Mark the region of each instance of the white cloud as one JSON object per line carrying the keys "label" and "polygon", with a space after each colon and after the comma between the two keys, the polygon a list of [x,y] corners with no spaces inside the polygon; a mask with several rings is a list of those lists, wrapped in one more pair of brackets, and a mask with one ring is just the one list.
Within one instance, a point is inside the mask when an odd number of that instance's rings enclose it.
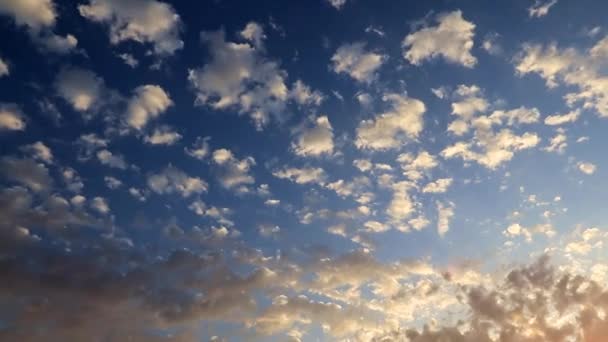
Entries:
{"label": "white cloud", "polygon": [[103,100],[105,89],[103,80],[91,71],[76,67],[62,68],[55,80],[55,87],[59,95],[67,101],[77,111],[82,112],[93,111],[98,108]]}
{"label": "white cloud", "polygon": [[324,154],[332,154],[334,149],[333,134],[333,130],[327,116],[320,116],[315,119],[314,127],[305,127],[299,134],[296,140],[292,145],[292,149],[298,156],[320,156]]}
{"label": "white cloud", "polygon": [[144,141],[147,143],[154,145],[172,145],[179,141],[183,136],[177,132],[169,126],[165,125],[161,125],[160,127],[154,129],[153,134],[145,136]]}
{"label": "white cloud", "polygon": [[412,188],[412,184],[409,182],[404,181],[391,184],[391,188],[393,192],[392,198],[386,210],[386,212],[392,219],[395,223],[403,222],[402,221],[407,218],[412,214],[414,210],[414,203],[408,191]]}
{"label": "white cloud", "polygon": [[147,201],[146,200],[147,193],[142,190],[132,187],[131,186],[128,190],[129,194],[141,202]]}
{"label": "white cloud", "polygon": [[341,10],[344,5],[346,4],[347,0],[326,0],[331,6],[338,10]]}
{"label": "white cloud", "polygon": [[121,169],[125,170],[128,166],[123,156],[119,154],[114,154],[109,151],[104,149],[97,152],[96,156],[101,163],[110,167],[115,168]]}
{"label": "white cloud", "polygon": [[586,51],[580,51],[574,48],[559,48],[554,42],[545,46],[538,44],[524,44],[522,49],[515,59],[516,72],[520,75],[525,75],[529,73],[535,73],[545,80],[547,87],[552,88],[562,84],[572,87],[576,90],[563,96],[568,105],[572,107],[577,104],[582,104],[583,109],[594,109],[600,117],[608,117],[608,80],[603,69],[605,64],[604,60],[608,55],[608,38],[603,38]]}
{"label": "white cloud", "polygon": [[294,99],[295,102],[301,105],[320,105],[324,98],[323,94],[316,90],[313,91],[309,86],[305,84],[300,80],[296,80],[293,85],[290,91],[290,98]]}
{"label": "white cloud", "polygon": [[262,236],[267,238],[269,237],[276,236],[281,230],[279,226],[273,225],[263,224],[258,227],[258,233]]}
{"label": "white cloud", "polygon": [[580,114],[580,110],[578,109],[565,114],[558,114],[547,116],[543,122],[547,125],[553,126],[560,125],[571,122],[574,122],[579,118]]}
{"label": "white cloud", "polygon": [[279,170],[275,170],[273,173],[274,176],[281,179],[288,179],[298,184],[304,184],[311,183],[324,184],[325,179],[326,175],[324,170],[320,168],[309,168],[286,168]]}
{"label": "white cloud", "polygon": [[423,115],[426,110],[424,103],[419,100],[411,98],[405,95],[391,94],[384,94],[383,100],[390,103],[391,107],[389,111],[379,114],[373,119],[362,121],[357,129],[357,137],[355,143],[357,147],[361,149],[384,150],[396,148],[405,145],[406,141],[403,136],[409,139],[416,139],[422,130],[424,125]]}
{"label": "white cloud", "polygon": [[263,41],[267,38],[261,25],[255,22],[249,22],[245,27],[240,33],[241,37],[253,43],[254,46],[258,48],[263,48]]}
{"label": "white cloud", "polygon": [[54,4],[52,0],[4,0],[0,2],[0,13],[12,16],[17,24],[27,26],[33,30],[38,31],[46,27],[50,27],[54,26],[57,18],[57,15]]}
{"label": "white cloud", "polygon": [[238,160],[230,150],[226,149],[218,149],[213,152],[212,157],[213,162],[221,169],[218,175],[220,182],[224,188],[234,190],[240,193],[246,193],[250,192],[248,185],[252,184],[256,181],[253,176],[249,174],[251,167],[255,165],[255,161],[252,157],[248,157]]}
{"label": "white cloud", "polygon": [[179,36],[181,25],[181,19],[172,6],[166,3],[154,0],[89,0],[88,4],[79,5],[78,9],[81,15],[89,20],[109,26],[110,43],[116,44],[126,41],[132,41],[152,44],[154,54],[161,56],[172,55],[178,50],[183,48],[184,43]]}
{"label": "white cloud", "polygon": [[0,103],[0,131],[21,131],[25,130],[26,126],[25,116],[24,116],[19,107],[13,104]]}
{"label": "white cloud", "polygon": [[472,23],[463,19],[461,11],[454,11],[454,12],[442,14],[437,17],[438,25],[433,27],[426,27],[419,30],[406,36],[402,43],[404,50],[404,57],[414,65],[418,65],[425,60],[441,56],[450,62],[460,64],[466,67],[472,67],[477,63],[477,59],[471,54],[471,50],[474,44],[473,40],[475,25]]}
{"label": "white cloud", "polygon": [[124,62],[124,63],[132,68],[136,68],[139,64],[139,61],[132,55],[128,53],[124,53],[116,55]]}
{"label": "white cloud", "polygon": [[386,55],[379,54],[374,52],[365,51],[365,43],[358,42],[351,44],[345,44],[339,47],[331,59],[333,66],[333,71],[337,73],[345,73],[354,79],[360,82],[372,82],[376,77],[376,72],[380,67],[388,58]]}
{"label": "white cloud", "polygon": [[449,230],[450,219],[454,216],[454,206],[452,202],[447,205],[440,202],[436,202],[438,215],[437,224],[437,229],[438,233],[442,238]]}
{"label": "white cloud", "polygon": [[511,238],[520,236],[524,238],[528,242],[533,242],[533,236],[537,234],[539,235],[543,235],[547,237],[553,237],[556,233],[553,228],[550,224],[540,224],[530,227],[524,227],[518,223],[514,223],[510,225],[503,231],[503,235]]}
{"label": "white cloud", "polygon": [[388,231],[391,227],[389,226],[377,221],[368,221],[364,223],[365,231],[369,233],[380,233]]}
{"label": "white cloud", "polygon": [[422,190],[423,193],[442,193],[446,192],[450,185],[452,184],[453,180],[452,178],[444,178],[440,179],[437,179],[436,181],[428,183]]}
{"label": "white cloud", "polygon": [[44,50],[62,54],[72,51],[77,46],[77,40],[73,35],[69,34],[64,37],[57,35],[52,32],[58,16],[55,6],[52,0],[4,0],[0,2],[0,14],[11,16],[17,25],[26,27],[31,38],[38,46]]}
{"label": "white cloud", "polygon": [[535,18],[533,17],[539,18],[544,16],[548,14],[549,10],[556,4],[558,0],[535,0],[534,4],[530,7],[528,8],[528,12],[529,16]]}
{"label": "white cloud", "polygon": [[105,214],[109,213],[110,209],[108,205],[107,200],[101,197],[96,197],[91,200],[91,208],[102,214]]}
{"label": "white cloud", "polygon": [[53,163],[53,156],[52,152],[50,148],[40,141],[31,144],[27,145],[21,147],[20,149],[24,152],[31,155],[35,159],[41,160],[47,163]]}
{"label": "white cloud", "polygon": [[210,140],[210,137],[197,137],[195,141],[190,148],[184,148],[185,152],[190,156],[197,159],[202,160],[209,154],[210,149],[208,141]]}
{"label": "white cloud", "polygon": [[257,47],[248,43],[241,43],[227,42],[223,31],[216,32],[204,32],[200,35],[202,40],[209,48],[211,57],[209,63],[200,68],[188,70],[188,79],[196,90],[196,104],[203,105],[208,105],[217,110],[227,110],[236,107],[240,113],[248,114],[259,129],[268,124],[271,115],[278,117],[282,114],[289,97],[289,90],[285,83],[287,73],[279,68],[279,64],[267,58],[263,47]]}
{"label": "white cloud", "polygon": [[105,176],[104,179],[105,183],[108,188],[113,190],[118,188],[122,186],[123,183],[118,179],[114,177],[110,176]]}
{"label": "white cloud", "polygon": [[134,94],[128,104],[127,113],[127,124],[134,129],[141,130],[148,122],[164,113],[173,103],[168,94],[158,85],[145,85],[137,87],[134,91]]}
{"label": "white cloud", "polygon": [[580,171],[588,175],[594,174],[597,168],[593,163],[587,162],[580,162],[576,164],[578,165],[577,166]]}
{"label": "white cloud", "polygon": [[161,172],[154,174],[150,174],[147,178],[147,184],[151,190],[159,194],[167,194],[178,193],[185,198],[190,196],[193,194],[199,194],[207,191],[208,185],[205,181],[197,177],[189,177],[187,174],[171,165],[169,165]]}
{"label": "white cloud", "polygon": [[31,159],[18,159],[11,157],[4,157],[0,159],[0,174],[1,174],[8,179],[24,185],[25,186],[36,192],[44,192],[50,190],[52,180],[46,167],[42,163],[38,163]]}
{"label": "white cloud", "polygon": [[553,137],[551,139],[548,146],[543,149],[548,152],[553,152],[562,153],[564,152],[566,147],[567,147],[567,137],[564,133],[563,131],[558,131],[556,135]]}
{"label": "white cloud", "polygon": [[1,58],[0,59],[0,77],[7,76],[11,73],[10,72],[9,66],[7,62]]}

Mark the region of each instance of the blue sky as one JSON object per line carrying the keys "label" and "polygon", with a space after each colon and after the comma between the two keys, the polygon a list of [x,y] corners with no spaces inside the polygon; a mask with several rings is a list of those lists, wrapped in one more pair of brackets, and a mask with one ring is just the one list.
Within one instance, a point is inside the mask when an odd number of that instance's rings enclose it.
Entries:
{"label": "blue sky", "polygon": [[0,339],[27,341],[46,339],[61,341],[253,341],[600,341],[608,333],[605,250],[606,225],[603,207],[607,196],[605,145],[608,111],[608,41],[604,2],[588,0],[446,1],[371,1],[361,0],[176,2],[155,0],[0,0],[0,217]]}

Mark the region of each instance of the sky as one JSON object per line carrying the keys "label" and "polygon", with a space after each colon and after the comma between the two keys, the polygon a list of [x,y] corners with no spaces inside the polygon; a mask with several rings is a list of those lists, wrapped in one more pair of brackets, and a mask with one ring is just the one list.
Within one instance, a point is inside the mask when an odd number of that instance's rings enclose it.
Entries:
{"label": "sky", "polygon": [[599,0],[427,1],[364,0],[214,1],[122,0],[0,0],[0,341],[222,341],[601,342],[608,336],[608,266],[606,260],[608,181],[607,135],[608,123],[608,3]]}

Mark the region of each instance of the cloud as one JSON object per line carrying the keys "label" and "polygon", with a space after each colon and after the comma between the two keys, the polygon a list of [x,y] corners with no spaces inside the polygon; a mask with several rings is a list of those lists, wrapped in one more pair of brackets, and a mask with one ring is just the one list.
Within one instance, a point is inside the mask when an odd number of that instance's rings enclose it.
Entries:
{"label": "cloud", "polygon": [[84,17],[94,22],[100,23],[109,27],[110,42],[115,45],[125,41],[132,41],[153,44],[153,53],[161,57],[171,55],[183,48],[184,43],[179,36],[182,24],[179,16],[170,4],[154,0],[89,0],[88,4],[83,4],[78,6],[79,13]]}
{"label": "cloud", "polygon": [[365,43],[361,42],[356,42],[358,43],[346,44],[339,47],[331,58],[333,70],[336,73],[345,73],[357,81],[362,82],[372,82],[376,77],[376,72],[388,58],[386,55],[379,54],[374,52],[365,51]]}
{"label": "cloud", "polygon": [[7,62],[1,58],[0,59],[0,78],[6,76],[10,75],[10,70],[9,66]]}
{"label": "cloud", "polygon": [[562,130],[558,130],[558,131],[555,136],[550,139],[549,144],[548,146],[543,149],[548,152],[552,152],[563,153],[565,150],[567,146],[567,137]]}
{"label": "cloud", "polygon": [[452,178],[444,178],[440,179],[437,179],[436,181],[428,183],[422,190],[423,193],[442,193],[446,192],[450,185],[452,184],[453,180]]}
{"label": "cloud", "polygon": [[332,154],[334,150],[333,134],[333,130],[327,116],[319,116],[314,121],[314,126],[304,128],[299,134],[295,142],[293,142],[291,147],[294,153],[300,156],[311,156],[316,157],[325,154]]}
{"label": "cloud", "polygon": [[560,115],[560,114],[551,115],[546,117],[544,121],[545,124],[548,125],[552,126],[561,125],[567,123],[574,122],[579,118],[580,114],[580,110],[577,109],[565,114]]}
{"label": "cloud", "polygon": [[449,226],[451,218],[454,216],[454,207],[453,203],[444,204],[440,202],[436,202],[438,216],[437,221],[437,230],[438,234],[442,237],[449,231]]}
{"label": "cloud", "polygon": [[556,233],[552,226],[549,224],[538,224],[534,226],[530,227],[525,227],[518,223],[513,223],[506,228],[503,232],[503,235],[512,238],[521,236],[525,238],[526,242],[533,242],[533,235],[543,235],[549,238],[553,237]]}
{"label": "cloud", "polygon": [[52,32],[56,23],[58,16],[55,5],[52,0],[27,0],[25,1],[11,0],[0,1],[0,14],[11,16],[17,25],[26,27],[31,38],[41,49],[55,53],[64,54],[71,52],[77,45],[77,40],[73,35],[69,34],[64,37],[58,36]]}
{"label": "cloud", "polygon": [[320,105],[324,98],[323,94],[316,90],[311,90],[311,88],[300,80],[296,80],[293,85],[290,91],[290,97],[297,103],[301,105]]}
{"label": "cloud", "polygon": [[346,4],[347,0],[326,0],[331,6],[338,10],[341,10],[345,4]]}
{"label": "cloud", "polygon": [[601,117],[608,117],[608,95],[607,78],[603,73],[604,60],[608,53],[608,38],[603,38],[590,48],[585,51],[580,51],[574,48],[559,48],[555,42],[546,45],[526,43],[514,59],[516,71],[521,76],[531,73],[537,74],[545,80],[547,87],[552,88],[562,84],[572,87],[577,90],[566,94],[564,98],[570,107],[581,104],[584,109],[593,109]]}
{"label": "cloud", "polygon": [[112,168],[116,168],[124,170],[128,167],[128,165],[123,156],[119,154],[114,154],[106,149],[98,151],[96,155],[101,164],[106,165]]}
{"label": "cloud", "polygon": [[169,126],[165,125],[162,125],[156,128],[155,128],[152,134],[145,136],[144,141],[147,143],[154,145],[172,145],[182,139],[182,135],[177,132]]}
{"label": "cloud", "polygon": [[33,159],[19,159],[9,156],[0,158],[0,173],[7,179],[23,185],[35,192],[46,192],[50,190],[52,183],[52,179],[47,168],[43,164],[35,162]]}
{"label": "cloud", "polygon": [[289,168],[287,167],[282,169],[273,171],[273,175],[278,178],[283,179],[288,179],[298,184],[304,184],[311,183],[324,184],[325,179],[326,175],[324,170],[320,168],[310,168],[312,167],[304,168]]}
{"label": "cloud", "polygon": [[357,129],[357,137],[354,145],[361,149],[381,150],[394,149],[404,145],[408,141],[402,137],[410,139],[416,139],[422,130],[424,125],[423,115],[426,110],[424,103],[419,100],[411,98],[405,95],[391,94],[384,94],[383,101],[390,103],[391,108],[389,111],[379,114],[373,119],[365,120],[360,123]]}
{"label": "cloud", "polygon": [[61,69],[56,78],[55,83],[55,87],[59,95],[64,99],[72,106],[74,110],[81,112],[95,111],[100,107],[107,95],[103,79],[99,77],[92,71],[76,67],[69,67]]}
{"label": "cloud", "polygon": [[199,194],[207,191],[209,185],[205,181],[197,177],[191,177],[182,171],[171,165],[169,165],[159,173],[151,174],[147,177],[147,183],[149,188],[158,194],[167,194],[178,193],[185,198],[195,194]]}
{"label": "cloud", "polygon": [[118,188],[122,186],[123,182],[118,179],[114,177],[110,176],[105,176],[104,179],[104,181],[107,187],[113,190]]}
{"label": "cloud", "polygon": [[172,106],[173,102],[167,93],[158,85],[145,85],[137,87],[134,91],[134,93],[127,106],[127,124],[133,129],[140,130],[146,126],[148,122],[158,117],[165,112],[168,108]]}
{"label": "cloud", "polygon": [[194,158],[201,160],[205,159],[208,154],[210,150],[208,142],[210,139],[210,137],[197,137],[195,141],[190,148],[183,148],[186,154]]}
{"label": "cloud", "polygon": [[404,58],[414,65],[419,65],[425,60],[434,58],[441,56],[450,62],[462,65],[471,68],[476,65],[477,59],[471,53],[474,44],[473,40],[475,25],[467,20],[463,19],[461,11],[455,11],[437,16],[438,25],[433,27],[425,27],[416,32],[410,34],[406,36],[402,43],[404,51]]}
{"label": "cloud", "polygon": [[244,39],[253,43],[255,47],[259,48],[263,48],[263,41],[267,38],[261,25],[255,22],[249,22],[245,27],[240,33],[240,34]]}
{"label": "cloud", "polygon": [[108,205],[107,200],[101,197],[96,197],[92,199],[90,204],[91,208],[92,208],[101,214],[107,214],[111,211]]}
{"label": "cloud", "polygon": [[29,154],[32,158],[40,160],[50,164],[53,162],[53,155],[51,149],[42,142],[39,141],[32,144],[26,145],[21,147],[20,150],[27,154]]}
{"label": "cloud", "polygon": [[196,103],[200,105],[208,105],[217,110],[227,110],[231,108],[238,108],[239,112],[248,114],[255,123],[259,130],[268,123],[271,115],[279,116],[283,110],[289,97],[289,90],[285,83],[286,72],[280,69],[278,63],[265,57],[265,50],[261,47],[244,43],[227,42],[223,31],[201,33],[201,39],[209,48],[211,56],[209,63],[200,68],[189,70],[188,78],[196,92]]}
{"label": "cloud", "polygon": [[0,13],[12,16],[17,24],[27,26],[33,30],[38,31],[46,27],[50,27],[54,26],[58,15],[57,15],[54,4],[52,0],[29,0],[25,1],[8,0],[0,2]]}
{"label": "cloud", "polygon": [[218,149],[213,152],[212,157],[213,162],[219,167],[218,177],[222,186],[227,189],[234,190],[238,193],[246,193],[250,192],[248,185],[252,184],[256,181],[253,176],[249,174],[251,167],[255,165],[255,160],[250,156],[240,160],[236,158],[230,150],[226,149]]}
{"label": "cloud", "polygon": [[535,0],[534,4],[530,7],[529,6],[528,11],[529,17],[534,18],[539,18],[544,16],[548,14],[549,10],[556,4],[557,4],[558,0]]}
{"label": "cloud", "polygon": [[25,119],[25,117],[18,106],[14,104],[0,103],[0,131],[24,131],[27,125]]}
{"label": "cloud", "polygon": [[577,166],[580,171],[588,175],[594,174],[597,168],[593,163],[587,162],[580,162],[576,164],[578,165]]}

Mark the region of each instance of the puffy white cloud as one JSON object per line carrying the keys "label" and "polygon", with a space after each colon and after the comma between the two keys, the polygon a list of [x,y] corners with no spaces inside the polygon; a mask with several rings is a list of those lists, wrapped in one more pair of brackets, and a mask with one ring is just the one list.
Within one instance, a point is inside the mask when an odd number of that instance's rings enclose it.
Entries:
{"label": "puffy white cloud", "polygon": [[52,179],[49,174],[48,170],[42,163],[38,163],[31,159],[18,159],[11,157],[4,157],[0,159],[0,172],[5,178],[23,185],[35,192],[45,192],[49,190],[52,184]]}
{"label": "puffy white cloud", "polygon": [[236,158],[230,150],[226,149],[218,149],[213,152],[212,157],[213,162],[221,169],[218,175],[220,182],[224,188],[234,190],[240,193],[248,193],[250,190],[248,186],[256,181],[253,176],[249,174],[251,167],[255,165],[255,160],[251,156],[240,160]]}
{"label": "puffy white cloud", "polygon": [[147,125],[148,122],[156,118],[165,112],[169,107],[173,105],[173,102],[167,93],[158,85],[146,85],[135,88],[133,96],[128,103],[127,114],[127,124],[134,129],[140,130]]}
{"label": "puffy white cloud", "polygon": [[347,0],[326,0],[331,6],[338,10],[341,10],[344,5],[346,4]]}
{"label": "puffy white cloud", "polygon": [[360,82],[372,82],[376,77],[376,72],[388,58],[386,55],[368,51],[365,50],[365,43],[361,42],[341,45],[332,57],[331,60],[333,64],[333,71],[337,73],[345,73],[354,79]]}
{"label": "puffy white cloud", "polygon": [[299,134],[296,140],[292,145],[292,149],[298,156],[319,156],[325,154],[332,154],[334,149],[333,134],[333,130],[327,116],[320,116],[315,119],[314,126],[304,128]]}
{"label": "puffy white cloud", "polygon": [[364,223],[365,231],[369,233],[381,233],[389,230],[391,226],[389,226],[377,221],[368,221]]}
{"label": "puffy white cloud", "polygon": [[424,103],[419,100],[411,98],[405,95],[393,94],[384,94],[383,100],[390,103],[391,108],[389,111],[379,114],[373,119],[366,120],[362,121],[357,129],[357,137],[355,143],[356,146],[361,149],[384,150],[397,148],[404,145],[407,140],[402,138],[416,139],[422,130],[424,125],[423,115],[426,110]]}
{"label": "puffy white cloud", "polygon": [[454,204],[452,203],[444,204],[440,202],[436,202],[438,215],[437,222],[437,231],[439,235],[443,237],[449,230],[450,219],[454,216]]}
{"label": "puffy white cloud", "polygon": [[547,125],[553,126],[560,125],[571,122],[575,122],[579,117],[580,115],[580,111],[581,110],[577,109],[576,110],[572,110],[571,112],[564,114],[558,114],[547,116],[543,122]]}
{"label": "puffy white cloud", "polygon": [[528,13],[530,17],[534,17],[539,18],[544,16],[548,14],[549,10],[556,4],[557,4],[558,0],[535,0],[534,4],[530,7],[528,9]]}
{"label": "puffy white cloud", "polygon": [[557,44],[552,43],[545,46],[538,44],[524,44],[522,49],[515,59],[516,72],[520,75],[535,73],[544,79],[548,87],[553,88],[560,84],[571,86],[577,90],[563,96],[570,107],[580,103],[584,109],[594,109],[600,117],[608,117],[608,80],[603,69],[605,56],[608,56],[608,38],[604,38],[586,51],[580,51],[574,48],[558,48]]}
{"label": "puffy white cloud", "polygon": [[208,141],[210,140],[210,137],[197,137],[195,141],[190,148],[184,148],[184,151],[190,156],[197,159],[202,160],[209,154],[210,149]]}
{"label": "puffy white cloud", "polygon": [[54,26],[57,16],[54,4],[52,0],[5,0],[0,2],[0,13],[12,16],[17,24],[27,26],[34,30],[39,30],[45,27]]}
{"label": "puffy white cloud", "polygon": [[283,179],[288,179],[298,184],[304,184],[311,183],[324,184],[325,179],[326,175],[324,170],[320,168],[314,168],[308,167],[306,168],[285,168],[278,170],[273,171],[273,175],[278,178]]}
{"label": "puffy white cloud", "polygon": [[556,135],[550,139],[549,144],[548,146],[543,149],[548,152],[553,152],[562,153],[564,152],[566,147],[567,147],[567,137],[562,130],[558,131]]}
{"label": "puffy white cloud", "polygon": [[580,162],[576,164],[578,165],[577,166],[580,171],[588,175],[594,174],[597,168],[593,163],[587,162]]}
{"label": "puffy white cloud", "polygon": [[386,212],[392,220],[396,223],[402,222],[403,220],[408,218],[414,211],[415,207],[414,208],[415,203],[408,192],[414,187],[410,182],[402,181],[403,182],[398,182],[391,185],[391,188],[393,192],[392,198],[387,207]]}
{"label": "puffy white cloud", "polygon": [[39,141],[32,144],[26,145],[19,148],[24,152],[31,155],[35,159],[41,160],[47,163],[53,163],[53,155],[51,149],[42,142]]}
{"label": "puffy white cloud", "polygon": [[7,76],[10,74],[10,70],[9,66],[7,62],[1,58],[0,59],[0,77]]}
{"label": "puffy white cloud", "polygon": [[428,183],[422,190],[423,193],[442,193],[446,192],[450,185],[452,184],[453,180],[452,178],[440,178],[442,179],[437,179],[436,181]]}
{"label": "puffy white cloud", "polygon": [[301,105],[320,105],[324,98],[323,94],[316,90],[312,90],[310,87],[300,80],[296,80],[293,85],[289,95],[295,102]]}
{"label": "puffy white cloud", "polygon": [[182,171],[171,165],[168,165],[165,169],[158,173],[154,174],[150,174],[147,178],[148,187],[153,191],[159,194],[166,194],[179,193],[183,198],[188,197],[194,194],[199,194],[207,191],[208,185],[205,181],[197,177],[191,177]]}
{"label": "puffy white cloud", "polygon": [[67,190],[71,191],[75,193],[80,193],[84,187],[84,184],[81,177],[79,175],[76,170],[70,167],[67,167],[62,169],[61,175],[66,185]]}
{"label": "puffy white cloud", "polygon": [[146,201],[147,191],[146,191],[132,187],[131,186],[128,190],[129,194],[141,202],[142,202]]}
{"label": "puffy white cloud", "polygon": [[59,95],[67,101],[75,110],[80,112],[93,111],[101,105],[105,96],[105,88],[103,80],[92,71],[76,67],[62,68],[55,79],[55,87]]}
{"label": "puffy white cloud", "polygon": [[25,26],[34,42],[42,49],[57,53],[67,53],[73,50],[77,44],[77,40],[73,35],[69,34],[64,37],[58,36],[52,32],[58,16],[55,6],[52,0],[5,0],[0,2],[0,14],[11,16],[17,25]]}
{"label": "puffy white cloud", "polygon": [[552,226],[549,224],[540,224],[530,227],[525,227],[517,223],[513,223],[506,228],[503,232],[504,235],[511,238],[520,236],[524,238],[528,242],[533,242],[533,235],[543,235],[547,237],[553,237],[556,233]]}
{"label": "puffy white cloud", "polygon": [[106,199],[101,197],[96,197],[92,199],[90,204],[91,208],[92,208],[101,214],[106,214],[110,212],[110,209]]}
{"label": "puffy white cloud", "polygon": [[263,41],[267,38],[261,25],[255,22],[249,22],[245,27],[240,33],[241,37],[253,43],[255,47],[259,48],[263,48]]}
{"label": "puffy white cloud", "polygon": [[25,130],[26,126],[25,116],[24,116],[19,107],[13,104],[0,103],[0,131],[21,131]]}
{"label": "puffy white cloud", "polygon": [[404,58],[414,65],[418,65],[425,60],[441,56],[450,62],[460,64],[466,67],[472,67],[477,63],[477,59],[471,54],[471,50],[474,44],[473,39],[475,26],[473,23],[463,19],[461,10],[442,14],[437,17],[438,26],[425,27],[417,31],[406,36],[402,43],[404,50]]}
{"label": "puffy white cloud", "polygon": [[123,182],[118,179],[114,177],[110,176],[105,176],[104,179],[104,181],[107,187],[113,190],[118,188],[122,186]]}
{"label": "puffy white cloud", "polygon": [[117,57],[121,59],[124,63],[132,68],[136,68],[139,64],[139,62],[133,55],[126,53],[121,53],[123,54],[118,54]]}
{"label": "puffy white cloud", "polygon": [[154,129],[151,135],[145,136],[144,141],[147,143],[154,145],[172,145],[179,141],[183,136],[177,132],[169,126],[165,125],[161,125],[160,127]]}
{"label": "puffy white cloud", "polygon": [[200,35],[202,40],[209,48],[211,57],[209,63],[200,68],[189,70],[188,79],[196,90],[196,103],[200,105],[208,105],[217,110],[227,110],[231,108],[238,108],[239,112],[248,114],[254,121],[259,130],[268,123],[271,115],[280,116],[289,98],[289,90],[285,82],[286,72],[280,69],[278,63],[265,57],[265,49],[246,43],[227,42],[223,31],[216,32],[204,32]]}
{"label": "puffy white cloud", "polygon": [[119,154],[114,154],[109,151],[104,149],[97,152],[96,156],[99,161],[104,165],[114,168],[122,169],[126,169],[128,166],[123,156]]}
{"label": "puffy white cloud", "polygon": [[183,48],[183,42],[179,36],[181,25],[181,19],[172,6],[166,3],[154,0],[89,0],[88,4],[79,5],[78,9],[81,15],[89,20],[109,26],[110,43],[116,44],[126,41],[135,41],[141,43],[149,43],[153,45],[153,52],[160,56],[172,55],[178,50]]}

